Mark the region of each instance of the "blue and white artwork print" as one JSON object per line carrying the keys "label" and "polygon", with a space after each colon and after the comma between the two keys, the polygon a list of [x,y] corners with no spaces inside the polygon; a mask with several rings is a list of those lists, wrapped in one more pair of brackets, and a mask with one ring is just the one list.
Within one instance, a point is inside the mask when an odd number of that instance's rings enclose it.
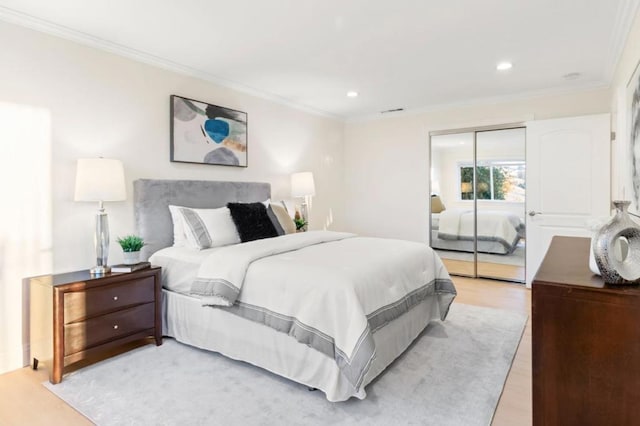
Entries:
{"label": "blue and white artwork print", "polygon": [[247,167],[247,113],[202,102],[178,96],[172,94],[171,99],[171,161],[220,165]]}

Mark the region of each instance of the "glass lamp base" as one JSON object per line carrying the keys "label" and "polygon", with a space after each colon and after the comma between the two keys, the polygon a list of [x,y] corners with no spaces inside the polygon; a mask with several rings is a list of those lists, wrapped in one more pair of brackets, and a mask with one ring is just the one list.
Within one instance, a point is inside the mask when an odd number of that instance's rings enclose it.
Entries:
{"label": "glass lamp base", "polygon": [[96,266],[90,269],[90,273],[93,275],[101,275],[109,273],[111,270],[112,269],[108,266]]}

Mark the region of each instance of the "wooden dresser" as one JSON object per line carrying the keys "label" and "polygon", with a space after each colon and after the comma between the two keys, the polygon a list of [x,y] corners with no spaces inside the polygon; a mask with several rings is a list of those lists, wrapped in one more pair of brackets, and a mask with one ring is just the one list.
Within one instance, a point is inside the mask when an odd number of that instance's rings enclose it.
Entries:
{"label": "wooden dresser", "polygon": [[99,277],[92,276],[87,270],[62,274],[40,276],[28,279],[30,292],[30,346],[34,370],[40,361],[47,363],[51,383],[60,383],[67,366],[93,357],[104,357],[110,351],[127,343],[151,337],[157,345],[162,344],[161,303],[161,268],[154,267],[130,273],[110,274]]}
{"label": "wooden dresser", "polygon": [[599,276],[593,275],[588,266],[590,239],[571,237],[555,237],[533,281],[532,291],[533,425],[560,426],[615,425],[640,425],[640,288],[636,286],[607,286]]}

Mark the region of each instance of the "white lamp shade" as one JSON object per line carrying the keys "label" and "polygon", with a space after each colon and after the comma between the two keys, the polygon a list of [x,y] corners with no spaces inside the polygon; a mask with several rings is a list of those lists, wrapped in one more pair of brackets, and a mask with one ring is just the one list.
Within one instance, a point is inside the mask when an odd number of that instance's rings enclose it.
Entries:
{"label": "white lamp shade", "polygon": [[301,172],[299,173],[295,173],[291,175],[291,193],[292,197],[298,197],[315,196],[315,187],[314,180],[312,172]]}
{"label": "white lamp shade", "polygon": [[440,194],[440,190],[439,181],[435,179],[432,179],[431,184],[431,193],[439,195]]}
{"label": "white lamp shade", "polygon": [[89,159],[78,159],[75,187],[75,201],[121,201],[126,200],[126,190],[123,164],[120,160],[99,158],[93,158]]}

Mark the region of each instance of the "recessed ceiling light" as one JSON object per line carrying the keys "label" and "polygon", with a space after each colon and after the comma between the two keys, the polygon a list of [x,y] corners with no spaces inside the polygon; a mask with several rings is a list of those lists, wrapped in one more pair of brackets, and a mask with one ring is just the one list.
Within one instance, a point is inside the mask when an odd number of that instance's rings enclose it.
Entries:
{"label": "recessed ceiling light", "polygon": [[356,91],[348,91],[346,95],[348,96],[346,97],[354,98],[358,96],[358,92]]}
{"label": "recessed ceiling light", "polygon": [[497,64],[496,69],[500,71],[505,71],[510,69],[513,67],[512,63],[508,62],[502,62]]}

